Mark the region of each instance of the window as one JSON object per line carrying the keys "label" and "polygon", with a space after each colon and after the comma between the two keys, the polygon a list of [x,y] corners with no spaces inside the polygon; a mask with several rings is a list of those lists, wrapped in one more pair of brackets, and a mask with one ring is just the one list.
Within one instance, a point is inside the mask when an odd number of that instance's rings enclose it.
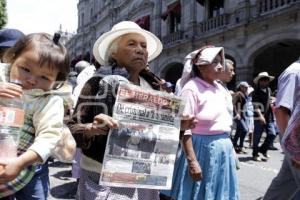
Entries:
{"label": "window", "polygon": [[149,15],[142,17],[135,21],[140,27],[144,29],[149,31],[150,29],[150,15]]}
{"label": "window", "polygon": [[81,16],[81,26],[84,26],[84,13],[82,13]]}
{"label": "window", "polygon": [[209,3],[208,4],[208,17],[211,18],[219,16],[223,14],[224,14],[224,0],[210,0],[205,2]]}
{"label": "window", "polygon": [[91,8],[90,13],[90,20],[92,23],[93,19],[93,8]]}
{"label": "window", "polygon": [[176,14],[171,12],[169,22],[170,22],[169,27],[170,33],[172,33],[180,31],[180,27],[181,15]]}
{"label": "window", "polygon": [[181,6],[180,1],[175,1],[177,2],[173,3],[167,7],[167,9],[163,14],[162,12],[161,18],[164,20],[168,19],[169,28],[169,32],[171,33],[178,32],[180,30],[181,14]]}

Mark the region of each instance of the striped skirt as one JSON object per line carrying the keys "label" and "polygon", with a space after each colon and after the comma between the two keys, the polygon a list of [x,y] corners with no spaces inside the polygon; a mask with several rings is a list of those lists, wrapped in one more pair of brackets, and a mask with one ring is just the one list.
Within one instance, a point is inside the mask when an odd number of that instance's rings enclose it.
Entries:
{"label": "striped skirt", "polygon": [[188,172],[188,164],[185,155],[181,150],[181,153],[175,164],[172,187],[171,191],[163,191],[161,192],[177,200],[239,200],[239,195],[235,160],[233,154],[233,147],[228,135],[226,133],[218,135],[197,135],[195,133],[192,137],[194,151],[201,167],[203,177],[201,181],[193,181]]}

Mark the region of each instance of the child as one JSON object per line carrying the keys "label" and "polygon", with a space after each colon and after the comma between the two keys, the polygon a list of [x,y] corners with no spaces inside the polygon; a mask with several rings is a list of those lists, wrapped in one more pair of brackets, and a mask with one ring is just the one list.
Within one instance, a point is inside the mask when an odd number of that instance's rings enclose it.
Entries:
{"label": "child", "polygon": [[[51,154],[61,137],[63,125],[64,109],[64,104],[73,90],[64,83],[69,71],[69,60],[66,48],[59,42],[60,35],[55,34],[54,38],[48,34],[42,33],[35,33],[26,36],[17,42],[14,46],[7,50],[4,56],[4,61],[10,64],[0,64],[0,98],[6,97],[7,98],[22,97],[25,108],[25,122],[19,137],[18,153],[18,157],[11,159],[5,163],[2,160],[0,164],[4,166],[4,170],[0,172],[0,198],[13,199],[14,197],[21,200],[34,199],[47,199],[49,187],[49,173],[46,161]],[[22,88],[9,82],[16,79],[22,83]],[[45,163],[42,165],[38,164]]]}

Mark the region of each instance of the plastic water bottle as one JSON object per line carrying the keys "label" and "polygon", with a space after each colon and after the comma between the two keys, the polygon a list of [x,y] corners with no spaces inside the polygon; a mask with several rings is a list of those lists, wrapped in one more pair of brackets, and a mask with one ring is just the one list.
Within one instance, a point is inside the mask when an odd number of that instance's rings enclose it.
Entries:
{"label": "plastic water bottle", "polygon": [[[19,135],[22,127],[24,123],[24,116],[25,114],[23,106],[23,102],[21,98],[19,97],[12,98],[8,98],[0,97],[0,160],[6,161],[17,156],[17,148],[19,140]],[[20,85],[20,81],[15,81],[11,83],[13,83],[19,85]]]}

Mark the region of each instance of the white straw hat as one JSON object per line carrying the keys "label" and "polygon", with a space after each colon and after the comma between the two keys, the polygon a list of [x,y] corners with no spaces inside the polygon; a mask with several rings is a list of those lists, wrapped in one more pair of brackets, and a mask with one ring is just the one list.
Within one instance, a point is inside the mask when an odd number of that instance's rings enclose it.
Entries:
{"label": "white straw hat", "polygon": [[137,33],[143,35],[145,38],[147,43],[148,57],[148,62],[152,60],[158,56],[161,53],[162,49],[162,44],[160,40],[153,34],[150,32],[143,29],[134,22],[130,21],[123,21],[114,25],[111,30],[101,35],[97,40],[94,45],[93,49],[93,53],[96,60],[102,65],[108,64],[107,63],[108,59],[107,51],[112,42],[119,37],[126,34],[131,33]]}
{"label": "white straw hat", "polygon": [[258,84],[258,81],[262,78],[269,78],[270,81],[274,80],[274,76],[271,76],[267,73],[269,72],[261,72],[254,78],[253,82],[256,84]]}

